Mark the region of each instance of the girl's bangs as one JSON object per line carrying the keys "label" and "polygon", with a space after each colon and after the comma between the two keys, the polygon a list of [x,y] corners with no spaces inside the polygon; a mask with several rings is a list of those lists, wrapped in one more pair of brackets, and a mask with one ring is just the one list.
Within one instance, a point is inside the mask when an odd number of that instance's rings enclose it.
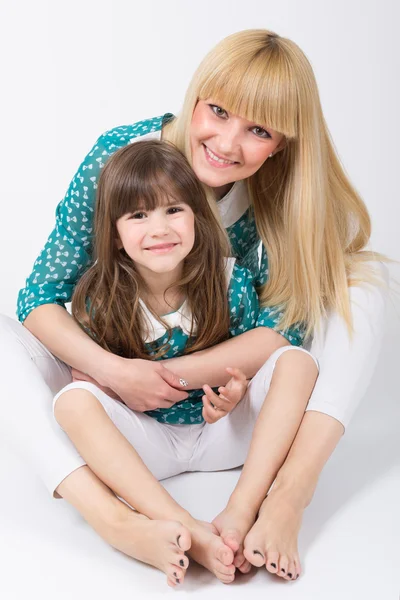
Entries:
{"label": "girl's bangs", "polygon": [[167,175],[161,171],[157,173],[150,174],[145,178],[134,181],[130,180],[128,185],[119,196],[119,202],[117,202],[115,207],[118,214],[115,218],[117,219],[126,214],[141,211],[152,211],[163,206],[169,206],[182,203],[188,203],[184,195]]}
{"label": "girl's bangs", "polygon": [[229,58],[223,63],[219,63],[216,69],[214,64],[200,86],[198,95],[201,100],[210,99],[226,110],[265,128],[270,128],[282,134],[287,138],[296,138],[298,134],[298,98],[297,91],[287,65],[283,58],[262,52],[250,61],[246,58],[242,61],[230,62]]}

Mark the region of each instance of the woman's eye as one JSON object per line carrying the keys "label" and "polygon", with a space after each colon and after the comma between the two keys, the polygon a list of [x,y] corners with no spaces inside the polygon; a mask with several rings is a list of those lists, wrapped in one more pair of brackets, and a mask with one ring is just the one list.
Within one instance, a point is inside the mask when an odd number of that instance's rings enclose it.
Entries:
{"label": "woman's eye", "polygon": [[259,137],[267,139],[271,139],[272,136],[264,129],[260,127],[253,127],[252,130],[258,138]]}
{"label": "woman's eye", "polygon": [[227,112],[222,108],[216,105],[210,105],[211,110],[218,116],[220,117],[224,117],[227,116]]}
{"label": "woman's eye", "polygon": [[182,212],[183,209],[180,207],[171,207],[167,209],[167,214],[175,214],[179,212]]}

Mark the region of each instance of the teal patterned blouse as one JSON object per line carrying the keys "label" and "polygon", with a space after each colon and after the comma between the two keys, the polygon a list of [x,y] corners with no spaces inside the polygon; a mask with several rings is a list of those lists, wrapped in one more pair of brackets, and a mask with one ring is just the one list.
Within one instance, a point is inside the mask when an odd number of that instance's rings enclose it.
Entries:
{"label": "teal patterned blouse", "polygon": [[[66,194],[56,208],[55,226],[34,264],[32,271],[18,295],[17,316],[22,323],[33,309],[43,304],[54,303],[63,306],[71,300],[74,288],[81,275],[88,269],[92,262],[93,217],[97,185],[101,169],[112,154],[120,148],[139,140],[151,138],[160,138],[163,125],[174,117],[169,113],[164,115],[125,126],[118,127],[107,132],[99,138],[78,169],[70,184]],[[264,252],[260,271],[258,250],[260,242],[245,182],[241,181],[235,183],[227,195],[217,203],[222,220],[230,239],[233,253],[239,265],[248,268],[257,279],[257,283],[264,283],[268,276],[267,258]],[[303,330],[298,326],[285,331],[279,331],[280,310],[266,307],[260,310],[257,325],[268,327],[280,332],[294,345],[301,345],[303,340]]]}
{"label": "teal patterned blouse", "polygon": [[[258,298],[253,283],[253,275],[248,269],[238,266],[233,258],[227,260],[227,271],[226,269],[230,321],[229,328],[229,337],[233,337],[254,328],[258,314]],[[169,325],[171,332],[170,340],[166,330],[160,322],[156,320],[143,303],[141,303],[142,308],[149,325],[149,332],[145,342],[150,355],[154,355],[160,347],[168,342],[168,349],[161,359],[174,358],[183,354],[188,341],[191,327],[191,315],[185,303],[179,311],[166,315],[162,318]],[[203,389],[190,391],[187,399],[177,403],[170,408],[152,410],[145,413],[163,423],[178,424],[191,424],[203,422],[202,411],[203,404],[201,399],[204,394]]]}

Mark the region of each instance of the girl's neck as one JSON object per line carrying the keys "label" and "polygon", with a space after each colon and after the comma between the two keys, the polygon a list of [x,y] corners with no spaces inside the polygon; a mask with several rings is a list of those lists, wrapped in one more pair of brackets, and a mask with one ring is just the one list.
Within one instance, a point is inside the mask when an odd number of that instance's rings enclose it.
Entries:
{"label": "girl's neck", "polygon": [[178,270],[167,273],[155,273],[148,270],[140,273],[145,282],[146,288],[141,295],[142,299],[148,307],[152,309],[157,315],[161,316],[179,309],[186,296],[173,285],[182,277],[182,267]]}

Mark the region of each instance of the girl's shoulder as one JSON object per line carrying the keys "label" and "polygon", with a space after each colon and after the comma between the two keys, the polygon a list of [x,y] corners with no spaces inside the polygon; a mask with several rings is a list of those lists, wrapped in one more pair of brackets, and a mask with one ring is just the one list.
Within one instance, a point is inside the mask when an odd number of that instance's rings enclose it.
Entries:
{"label": "girl's shoulder", "polygon": [[108,150],[112,151],[139,140],[148,139],[160,139],[163,126],[174,118],[173,113],[165,113],[163,115],[139,121],[132,124],[117,126],[105,132],[99,137],[98,141],[102,146],[106,146]]}

